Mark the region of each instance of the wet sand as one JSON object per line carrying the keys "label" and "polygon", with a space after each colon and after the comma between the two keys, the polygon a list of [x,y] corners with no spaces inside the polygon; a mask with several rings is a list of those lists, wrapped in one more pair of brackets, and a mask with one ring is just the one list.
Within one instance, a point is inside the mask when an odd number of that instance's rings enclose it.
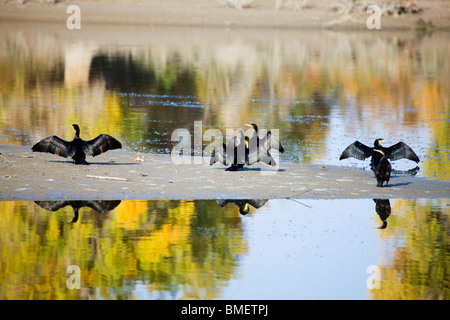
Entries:
{"label": "wet sand", "polygon": [[[353,10],[348,20],[345,15],[339,13],[340,1],[307,1],[303,7],[296,7],[293,1],[258,0],[251,3],[247,8],[239,9],[225,5],[225,1],[213,0],[169,0],[123,1],[101,0],[95,1],[79,0],[67,2],[59,2],[52,4],[40,1],[24,1],[23,5],[15,1],[6,1],[0,2],[0,21],[21,21],[54,23],[65,29],[69,15],[66,11],[69,5],[74,4],[80,7],[82,29],[89,25],[108,25],[162,26],[240,28],[321,28],[361,30],[367,30],[366,21],[371,14],[365,12]],[[416,1],[422,11],[416,14],[383,15],[381,21],[381,30],[411,30],[418,20],[431,21],[436,29],[450,29],[450,4],[446,1],[431,1]]]}
{"label": "wet sand", "polygon": [[71,160],[44,153],[33,153],[28,147],[0,146],[0,181],[1,185],[0,200],[108,200],[141,199],[145,200],[168,199],[265,199],[281,198],[302,199],[341,199],[374,198],[404,199],[419,198],[450,198],[450,182],[433,180],[406,175],[393,175],[388,187],[377,188],[373,171],[342,166],[307,165],[287,163],[281,163],[278,170],[262,165],[251,166],[242,171],[228,173],[223,165],[195,164],[174,164],[170,155],[144,154],[144,162],[134,162],[135,153],[121,150],[110,151],[94,158],[88,157],[89,166],[74,165]]}

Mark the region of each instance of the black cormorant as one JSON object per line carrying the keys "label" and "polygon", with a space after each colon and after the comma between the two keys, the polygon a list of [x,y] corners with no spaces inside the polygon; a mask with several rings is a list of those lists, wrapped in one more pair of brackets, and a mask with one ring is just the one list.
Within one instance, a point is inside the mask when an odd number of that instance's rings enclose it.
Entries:
{"label": "black cormorant", "polygon": [[219,162],[225,165],[232,165],[225,171],[232,171],[243,170],[243,166],[247,163],[248,165],[248,146],[247,148],[248,141],[248,137],[245,137],[242,130],[238,130],[238,132],[232,137],[227,145],[223,144],[220,146],[212,150],[210,161],[210,166],[217,162]]}
{"label": "black cormorant", "polygon": [[375,171],[375,175],[377,180],[377,187],[382,187],[384,182],[386,182],[386,186],[387,186],[390,179],[391,173],[391,165],[385,153],[381,150],[375,149],[375,152],[379,152],[382,156],[379,162],[376,167]]}
{"label": "black cormorant", "polygon": [[347,147],[342,153],[339,160],[342,160],[351,157],[361,160],[365,160],[366,158],[371,157],[371,168],[375,171],[378,164],[382,157],[382,156],[379,152],[375,152],[375,149],[381,150],[385,154],[387,159],[393,161],[404,158],[414,161],[418,163],[420,161],[418,157],[415,153],[409,146],[402,142],[398,142],[398,143],[389,147],[384,147],[379,143],[383,142],[383,139],[376,139],[374,143],[374,147],[369,147],[365,145],[358,141],[356,141]]}
{"label": "black cormorant", "polygon": [[255,130],[252,136],[249,137],[244,135],[244,132],[240,129],[229,142],[228,145],[223,144],[220,147],[213,149],[210,160],[210,165],[219,162],[225,165],[232,165],[225,170],[232,171],[243,170],[244,165],[250,165],[261,162],[271,166],[276,166],[276,162],[270,153],[269,150],[273,148],[279,150],[279,152],[283,153],[284,149],[277,139],[273,135],[270,130],[263,138],[259,138],[258,133],[258,129],[256,124],[249,124]]}
{"label": "black cormorant", "polygon": [[259,131],[258,126],[254,123],[248,123],[250,124],[246,124],[246,126],[251,126],[254,130],[253,136],[249,137],[249,142],[250,148],[254,147],[255,145],[258,150],[261,146],[264,150],[268,151],[273,148],[274,149],[278,150],[280,153],[284,153],[284,149],[280,142],[275,138],[273,134],[269,130],[263,138],[259,138]]}
{"label": "black cormorant", "polygon": [[69,142],[62,139],[55,135],[47,137],[34,145],[32,148],[33,152],[48,152],[63,157],[70,157],[74,160],[75,164],[88,164],[86,161],[86,154],[94,157],[109,150],[118,149],[122,147],[121,143],[110,135],[102,134],[91,140],[87,141],[80,139],[80,127],[76,124],[72,125],[76,132],[73,140]]}

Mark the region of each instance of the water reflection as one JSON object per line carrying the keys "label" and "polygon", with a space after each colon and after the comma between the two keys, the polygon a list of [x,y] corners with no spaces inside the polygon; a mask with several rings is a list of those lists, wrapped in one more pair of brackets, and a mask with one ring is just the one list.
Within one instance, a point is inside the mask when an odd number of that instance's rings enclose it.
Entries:
{"label": "water reflection", "polygon": [[[306,206],[290,200],[262,200],[256,214],[241,215],[237,205],[217,205],[225,202],[239,204],[236,200],[219,202],[212,200],[184,201],[102,201],[91,203],[79,201],[31,202],[0,201],[2,220],[0,227],[0,275],[0,299],[297,299],[450,299],[450,288],[446,280],[450,269],[448,249],[450,244],[450,199],[405,200],[381,199],[361,199],[357,200],[304,200]],[[80,266],[82,286],[79,290],[68,289],[66,285],[68,265]],[[367,268],[374,265],[381,269],[381,289],[367,289]],[[83,205],[82,218],[76,223],[67,223]],[[390,223],[384,230],[377,229],[380,220]]]}
{"label": "water reflection", "polygon": [[73,210],[74,216],[71,221],[73,223],[77,222],[79,217],[79,210],[84,207],[88,207],[101,214],[105,214],[110,211],[116,208],[120,204],[121,200],[99,200],[95,201],[85,200],[75,200],[71,201],[35,201],[36,204],[45,209],[51,211],[57,211],[67,206],[71,206]]}
{"label": "water reflection", "polygon": [[[322,31],[317,32],[258,30],[184,30],[157,28],[130,30],[125,27],[113,33],[89,29],[84,33],[69,33],[59,30],[42,32],[39,28],[4,24],[0,30],[1,47],[0,52],[0,144],[29,145],[48,135],[71,136],[66,124],[79,122],[86,126],[87,136],[106,131],[123,142],[125,148],[132,151],[164,153],[172,149],[171,133],[179,127],[194,132],[194,121],[203,121],[203,128],[237,128],[250,121],[260,123],[262,128],[279,130],[287,152],[281,156],[281,161],[359,166],[369,166],[350,160],[340,163],[338,159],[343,147],[358,139],[371,140],[383,135],[388,143],[406,141],[424,162],[419,175],[449,180],[449,89],[450,62],[447,58],[450,44],[447,32],[420,36],[409,33],[353,33]],[[393,165],[400,170],[410,168],[399,161]]]}
{"label": "water reflection", "polygon": [[378,227],[381,229],[385,229],[387,226],[387,219],[391,214],[391,208],[389,199],[372,199],[375,203],[375,210],[379,217],[382,222],[382,225]]}
{"label": "water reflection", "polygon": [[258,209],[262,207],[266,204],[268,200],[266,199],[217,199],[216,201],[219,206],[223,207],[230,203],[234,204],[235,205],[239,208],[239,213],[242,215],[246,215],[250,210],[250,206],[255,207],[253,208]]}

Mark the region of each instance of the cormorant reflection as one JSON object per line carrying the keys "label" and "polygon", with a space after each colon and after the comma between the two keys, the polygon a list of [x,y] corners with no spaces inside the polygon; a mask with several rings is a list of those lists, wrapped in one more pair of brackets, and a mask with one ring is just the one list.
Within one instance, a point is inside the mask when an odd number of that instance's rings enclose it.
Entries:
{"label": "cormorant reflection", "polygon": [[217,198],[216,203],[222,207],[223,207],[229,203],[235,204],[235,205],[239,207],[239,210],[240,214],[245,215],[249,212],[250,206],[249,208],[250,205],[256,209],[258,209],[265,205],[265,203],[269,200],[267,199],[218,199]]}
{"label": "cormorant reflection", "polygon": [[387,218],[390,216],[391,212],[391,208],[389,199],[372,199],[375,203],[375,209],[380,218],[382,222],[382,225],[378,227],[380,228],[378,229],[385,229],[387,226]]}
{"label": "cormorant reflection", "polygon": [[121,200],[75,200],[71,201],[35,201],[36,204],[45,209],[51,211],[57,211],[62,208],[66,206],[71,206],[73,210],[74,216],[70,223],[78,222],[79,214],[79,210],[83,207],[88,207],[92,209],[101,214],[104,214],[112,210],[118,206],[121,202]]}

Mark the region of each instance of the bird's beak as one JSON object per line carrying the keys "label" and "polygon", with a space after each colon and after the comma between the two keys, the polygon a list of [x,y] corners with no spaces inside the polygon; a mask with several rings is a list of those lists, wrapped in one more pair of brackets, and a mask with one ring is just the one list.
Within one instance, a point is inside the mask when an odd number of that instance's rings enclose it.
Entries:
{"label": "bird's beak", "polygon": [[385,140],[381,139],[380,138],[379,143],[381,143]]}
{"label": "bird's beak", "polygon": [[244,124],[247,126],[252,127],[252,125],[250,124]]}

